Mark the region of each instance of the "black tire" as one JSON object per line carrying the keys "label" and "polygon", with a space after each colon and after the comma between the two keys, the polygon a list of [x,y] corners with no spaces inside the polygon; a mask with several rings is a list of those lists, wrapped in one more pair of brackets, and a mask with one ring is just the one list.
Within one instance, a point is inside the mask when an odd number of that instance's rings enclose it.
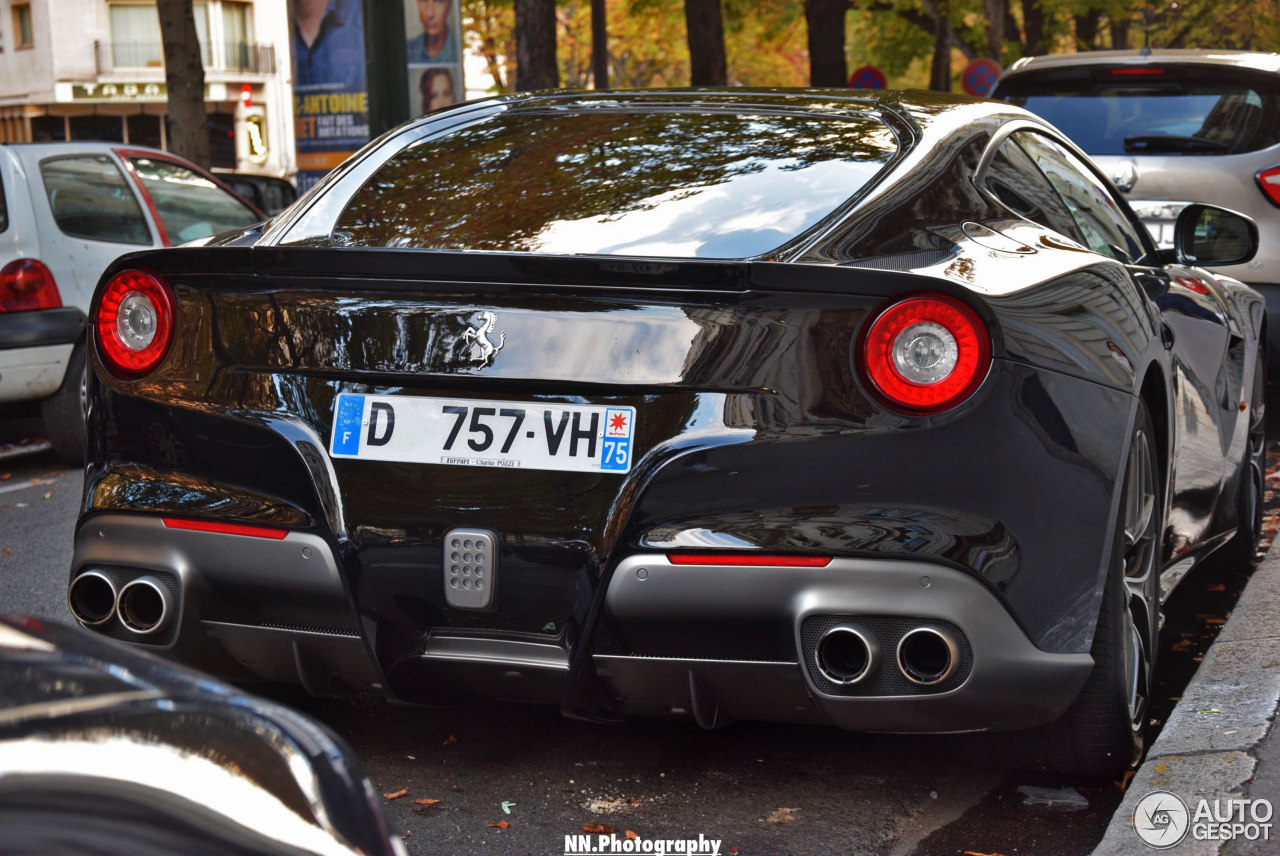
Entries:
{"label": "black tire", "polygon": [[61,386],[57,392],[41,402],[41,414],[45,433],[58,457],[66,464],[74,467],[83,466],[86,455],[85,399],[87,391],[86,382],[87,363],[84,343],[74,348]]}
{"label": "black tire", "polygon": [[1115,776],[1136,765],[1145,750],[1159,630],[1157,597],[1159,541],[1164,509],[1156,460],[1155,432],[1149,414],[1140,401],[1126,468],[1116,536],[1091,653],[1095,666],[1079,696],[1058,720],[1040,728],[994,736],[990,749],[996,752],[1000,761],[1025,769],[1050,771],[1066,775]]}
{"label": "black tire", "polygon": [[1256,566],[1262,531],[1265,491],[1266,467],[1266,352],[1260,347],[1256,359],[1248,416],[1248,429],[1245,453],[1235,478],[1236,494],[1237,531],[1234,537],[1212,556],[1214,560],[1230,570],[1247,570]]}

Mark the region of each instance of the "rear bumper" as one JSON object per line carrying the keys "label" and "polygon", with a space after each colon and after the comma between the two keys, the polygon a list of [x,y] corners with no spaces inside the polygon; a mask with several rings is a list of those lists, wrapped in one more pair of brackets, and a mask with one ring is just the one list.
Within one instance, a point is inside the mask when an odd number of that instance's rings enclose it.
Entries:
{"label": "rear bumper", "polygon": [[[84,518],[77,532],[72,579],[91,569],[113,576],[117,590],[140,575],[172,575],[177,600],[170,629],[146,639],[135,636],[116,618],[91,629],[128,641],[149,642],[166,654],[223,676],[299,683],[316,693],[381,685],[393,696],[427,702],[447,702],[466,696],[558,703],[577,713],[569,699],[585,697],[574,681],[591,683],[595,705],[615,714],[692,718],[709,728],[740,719],[833,724],[851,730],[885,732],[945,732],[1011,729],[1051,721],[1075,698],[1093,666],[1089,654],[1051,654],[1038,649],[983,581],[943,564],[912,560],[840,558],[823,568],[672,566],[662,554],[625,558],[611,576],[593,638],[573,652],[561,644],[443,632],[429,635],[411,656],[380,664],[355,615],[330,544],[316,535],[294,531],[281,540],[171,529],[157,516],[101,514]],[[712,658],[697,650],[651,654],[653,640],[674,629],[682,639],[695,627],[709,649],[727,649],[744,627],[789,627],[791,658],[760,660]],[[944,628],[957,642],[957,668],[950,678],[930,687],[904,679],[895,650],[904,632],[924,626]],[[833,685],[816,667],[816,640],[835,623],[857,626],[879,652],[866,678],[850,685]]]}
{"label": "rear bumper", "polygon": [[136,643],[226,679],[299,683],[315,695],[370,688],[380,680],[358,626],[329,544],[317,535],[293,530],[280,540],[170,528],[157,516],[133,514],[101,514],[83,518],[76,531],[71,580],[95,570],[110,580],[117,594],[132,580],[150,576],[172,592],[174,605],[162,627],[144,635],[130,631],[117,614],[90,629],[123,641]]}
{"label": "rear bumper", "polygon": [[[596,671],[621,712],[650,715],[689,713],[707,727],[734,719],[831,723],[850,730],[881,732],[942,732],[1010,729],[1044,723],[1058,716],[1078,694],[1094,664],[1089,654],[1049,654],[1035,647],[986,585],[967,573],[935,563],[878,559],[835,559],[825,568],[673,566],[662,556],[635,556],[624,561],[614,573],[606,597],[606,615],[622,641],[642,627],[646,634],[672,626],[733,627],[734,622],[784,617],[793,629],[795,659],[777,662],[645,656],[629,652],[594,654]],[[954,676],[934,686],[919,686],[902,675],[896,648],[904,633],[919,627],[943,627],[958,641],[961,661]],[[879,652],[867,676],[853,685],[833,685],[815,666],[815,645],[822,632],[837,624],[857,627]]]}
{"label": "rear bumper", "polygon": [[85,320],[84,312],[72,307],[0,314],[0,403],[36,400],[53,394],[60,388],[74,345],[83,335]]}

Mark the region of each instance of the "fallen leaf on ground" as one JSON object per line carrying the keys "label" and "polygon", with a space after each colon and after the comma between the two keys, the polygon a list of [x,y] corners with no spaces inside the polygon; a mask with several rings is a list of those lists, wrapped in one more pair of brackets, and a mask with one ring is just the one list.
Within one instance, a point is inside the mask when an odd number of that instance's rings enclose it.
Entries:
{"label": "fallen leaf on ground", "polygon": [[1124,772],[1120,780],[1116,783],[1119,789],[1123,791],[1127,789],[1136,772],[1137,771],[1131,769]]}
{"label": "fallen leaf on ground", "polygon": [[586,824],[581,827],[581,832],[590,834],[611,835],[615,833],[615,828],[599,824]]}
{"label": "fallen leaf on ground", "polygon": [[397,799],[407,795],[409,791],[408,788],[404,788],[393,792],[387,792],[383,794],[384,798],[391,800]]}
{"label": "fallen leaf on ground", "polygon": [[964,851],[964,856],[1002,856],[1002,854],[996,853],[982,853],[975,851]]}
{"label": "fallen leaf on ground", "polygon": [[506,829],[510,827],[510,822],[503,820],[496,823],[487,825],[491,828]]}
{"label": "fallen leaf on ground", "polygon": [[625,837],[630,840],[637,840],[641,837],[638,834],[631,830],[625,830]]}
{"label": "fallen leaf on ground", "polygon": [[3,551],[4,554],[11,554],[11,552],[12,552],[10,548],[4,548]]}
{"label": "fallen leaf on ground", "polygon": [[451,735],[441,744],[446,746],[451,745],[458,743],[458,739],[454,736]]}
{"label": "fallen leaf on ground", "polygon": [[1205,589],[1206,592],[1225,592],[1225,584],[1221,584],[1210,586]]}
{"label": "fallen leaf on ground", "polygon": [[782,824],[791,822],[797,819],[794,814],[801,809],[797,808],[779,808],[766,818],[767,822],[775,824]]}
{"label": "fallen leaf on ground", "polygon": [[1185,652],[1190,650],[1192,646],[1190,639],[1183,639],[1170,645],[1170,650],[1177,652]]}
{"label": "fallen leaf on ground", "polygon": [[415,804],[428,805],[433,805],[438,803],[441,801],[438,799],[418,799],[411,801]]}

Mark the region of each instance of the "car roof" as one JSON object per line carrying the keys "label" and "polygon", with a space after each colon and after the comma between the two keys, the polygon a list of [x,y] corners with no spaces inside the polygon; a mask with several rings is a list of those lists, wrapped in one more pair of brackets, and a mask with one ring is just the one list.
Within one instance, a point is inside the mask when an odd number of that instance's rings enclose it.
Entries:
{"label": "car roof", "polygon": [[707,110],[744,113],[760,110],[804,116],[825,116],[840,118],[874,115],[894,128],[904,149],[913,148],[920,142],[920,131],[927,137],[952,135],[960,131],[955,116],[1001,121],[1015,118],[1044,124],[1035,114],[1005,103],[963,95],[920,90],[886,90],[737,87],[684,88],[592,91],[553,90],[509,95],[465,103],[415,119],[408,126],[448,120],[468,112],[482,113],[495,108],[516,113],[550,112],[567,113],[605,109],[648,111],[688,111]]}
{"label": "car roof", "polygon": [[186,161],[179,156],[150,147],[116,142],[90,141],[62,142],[0,143],[0,147],[9,150],[11,154],[26,163],[32,163],[51,157],[78,155],[98,155],[121,151],[146,154],[173,159],[185,163]]}
{"label": "car roof", "polygon": [[1188,49],[1143,49],[1139,50],[1111,50],[1053,54],[1019,59],[1005,72],[1005,76],[1031,71],[1037,71],[1093,65],[1188,64],[1249,69],[1280,73],[1280,54],[1245,51]]}

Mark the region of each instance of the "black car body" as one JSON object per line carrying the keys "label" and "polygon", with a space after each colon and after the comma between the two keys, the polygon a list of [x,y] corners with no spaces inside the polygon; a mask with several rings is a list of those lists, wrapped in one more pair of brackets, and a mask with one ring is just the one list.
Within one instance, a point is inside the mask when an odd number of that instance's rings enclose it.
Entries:
{"label": "black car body", "polygon": [[[1159,252],[1110,185],[1044,123],[1018,108],[939,95],[731,91],[538,95],[476,103],[414,121],[371,145],[269,226],[193,248],[129,257],[105,275],[95,306],[90,461],[71,577],[71,607],[85,625],[232,677],[299,682],[315,693],[378,685],[392,696],[424,704],[485,697],[558,703],[575,717],[690,716],[709,728],[737,718],[822,723],[875,732],[1041,729],[1059,748],[1024,761],[1066,770],[1124,767],[1141,740],[1160,595],[1196,562],[1227,542],[1247,562],[1260,521],[1263,305],[1249,288],[1188,264],[1233,261],[1257,248],[1250,222],[1216,208],[1188,210],[1178,252]],[[1110,717],[1095,741],[1085,733],[1097,707]]]}
{"label": "black car body", "polygon": [[306,856],[404,853],[400,843],[389,840],[379,800],[350,750],[328,731],[302,715],[146,653],[41,619],[0,616],[0,821],[6,854],[253,854],[263,856]]}

